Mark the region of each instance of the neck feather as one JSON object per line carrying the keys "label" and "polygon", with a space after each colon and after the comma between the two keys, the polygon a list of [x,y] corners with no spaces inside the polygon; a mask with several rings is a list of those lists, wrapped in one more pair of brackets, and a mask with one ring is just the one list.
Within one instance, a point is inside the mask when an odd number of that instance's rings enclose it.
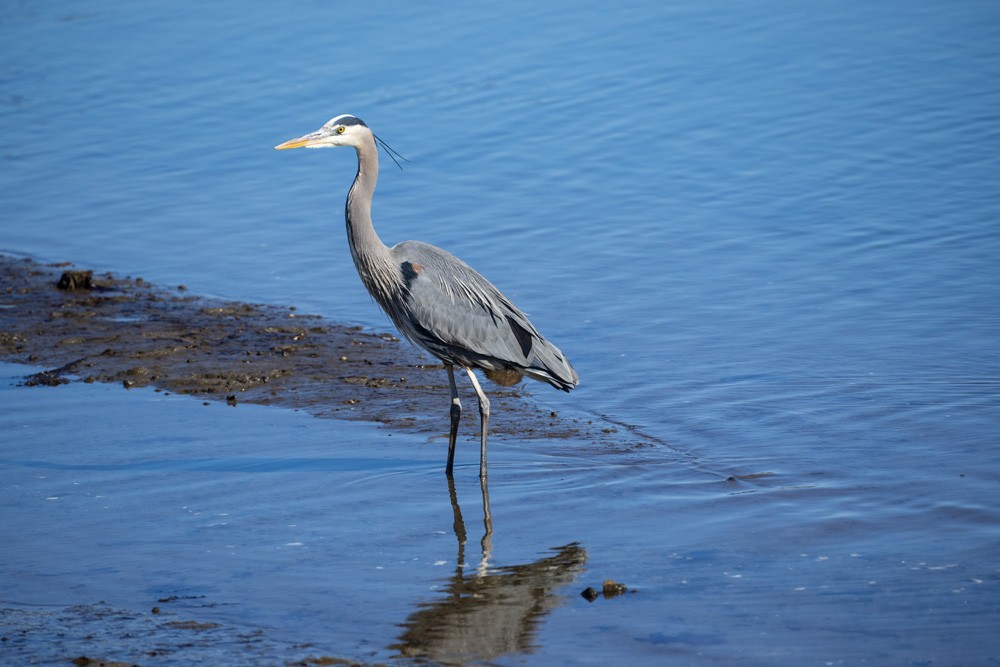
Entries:
{"label": "neck feather", "polygon": [[358,170],[353,184],[348,194],[346,204],[346,223],[349,245],[356,268],[366,288],[376,301],[391,315],[392,311],[390,305],[399,289],[399,271],[392,261],[389,249],[382,243],[373,226],[371,214],[371,205],[378,175],[378,154],[374,138],[367,138],[364,144],[356,148],[358,160]]}

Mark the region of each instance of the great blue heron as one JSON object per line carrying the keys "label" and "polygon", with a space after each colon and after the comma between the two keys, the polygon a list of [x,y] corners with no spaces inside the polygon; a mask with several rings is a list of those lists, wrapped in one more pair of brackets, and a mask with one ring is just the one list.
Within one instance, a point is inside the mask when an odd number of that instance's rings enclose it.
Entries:
{"label": "great blue heron", "polygon": [[279,144],[276,149],[352,146],[357,152],[358,170],[346,200],[346,223],[349,245],[356,268],[367,290],[406,338],[443,361],[448,373],[451,396],[449,446],[446,474],[452,475],[457,431],[462,410],[455,381],[454,366],[464,367],[478,396],[481,420],[480,477],[485,480],[489,403],[472,369],[478,368],[499,384],[514,384],[524,375],[568,392],[578,384],[577,373],[558,348],[542,337],[524,314],[490,282],[464,262],[446,251],[421,241],[404,241],[390,248],[384,245],[373,228],[370,209],[378,174],[378,139],[360,118],[344,114],[331,119],[317,131]]}

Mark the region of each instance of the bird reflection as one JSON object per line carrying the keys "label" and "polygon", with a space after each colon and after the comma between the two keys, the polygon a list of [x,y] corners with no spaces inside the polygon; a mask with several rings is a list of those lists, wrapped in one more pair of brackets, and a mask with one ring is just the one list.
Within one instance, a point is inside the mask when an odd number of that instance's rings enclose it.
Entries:
{"label": "bird reflection", "polygon": [[492,550],[492,519],[486,478],[481,478],[484,534],[480,542],[481,558],[473,573],[466,574],[465,551],[467,533],[453,478],[447,477],[454,518],[454,530],[458,545],[455,573],[446,580],[443,598],[419,604],[403,625],[404,631],[398,643],[389,647],[398,651],[400,657],[429,659],[440,664],[461,664],[477,660],[487,660],[511,653],[531,651],[538,625],[547,613],[558,605],[562,598],[553,591],[575,580],[586,560],[586,551],[577,542],[553,549],[551,555],[529,564],[498,567],[489,567]]}
{"label": "bird reflection", "polygon": [[[486,574],[489,560],[492,552],[492,516],[490,510],[487,478],[480,478],[480,483],[482,495],[484,532],[480,542],[481,546],[481,559],[476,573],[481,576]],[[447,479],[449,488],[449,494],[454,516],[453,528],[458,542],[458,553],[456,561],[456,573],[460,576],[465,565],[465,547],[467,540],[467,535],[461,509],[458,500],[454,480],[450,475]]]}

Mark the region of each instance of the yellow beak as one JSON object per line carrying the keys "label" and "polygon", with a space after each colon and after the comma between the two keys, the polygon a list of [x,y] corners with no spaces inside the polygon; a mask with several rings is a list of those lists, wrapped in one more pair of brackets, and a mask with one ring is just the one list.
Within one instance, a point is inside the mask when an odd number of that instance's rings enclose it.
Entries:
{"label": "yellow beak", "polygon": [[309,146],[318,140],[323,138],[323,134],[320,132],[315,132],[293,139],[289,140],[274,147],[277,150],[283,150]]}
{"label": "yellow beak", "polygon": [[310,142],[310,138],[306,137],[301,137],[299,138],[293,139],[280,144],[274,147],[277,150],[283,150],[297,148],[307,146]]}

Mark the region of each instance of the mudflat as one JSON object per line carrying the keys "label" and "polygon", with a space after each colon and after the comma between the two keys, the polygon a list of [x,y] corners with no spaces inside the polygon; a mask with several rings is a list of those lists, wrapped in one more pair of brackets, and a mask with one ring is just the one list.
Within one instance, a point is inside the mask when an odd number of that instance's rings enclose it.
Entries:
{"label": "mudflat", "polygon": [[[423,432],[446,434],[448,423],[448,390],[445,369],[392,334],[366,331],[359,327],[336,324],[316,315],[299,313],[296,308],[217,300],[189,294],[185,286],[161,287],[137,277],[115,275],[65,263],[43,264],[31,259],[0,255],[0,359],[42,367],[23,381],[27,386],[54,385],[73,381],[116,383],[127,389],[152,386],[161,391],[194,395],[208,401],[267,404],[307,410],[315,416],[366,420]],[[519,387],[487,387],[492,402],[490,432],[515,434],[520,438],[564,438],[590,435],[598,440],[609,431],[583,417],[565,418],[539,407]],[[474,435],[479,427],[472,390],[462,397],[467,409],[461,430]]]}

